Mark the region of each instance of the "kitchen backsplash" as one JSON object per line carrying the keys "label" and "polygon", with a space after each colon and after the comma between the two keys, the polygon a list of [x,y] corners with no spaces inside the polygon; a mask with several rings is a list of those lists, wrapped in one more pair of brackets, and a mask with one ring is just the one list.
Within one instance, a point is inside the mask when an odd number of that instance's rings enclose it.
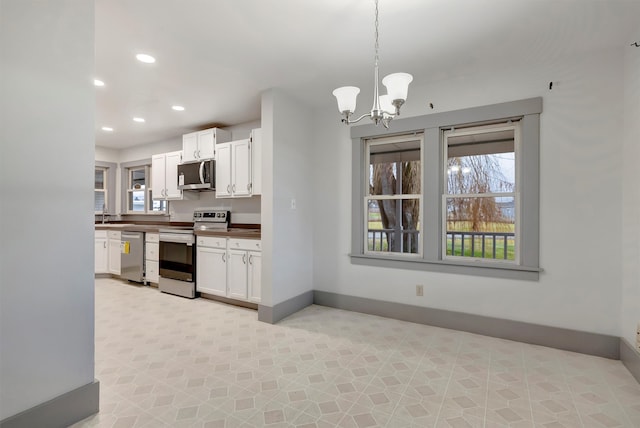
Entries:
{"label": "kitchen backsplash", "polygon": [[170,201],[169,205],[170,221],[179,222],[188,222],[192,221],[194,209],[204,207],[208,208],[227,209],[231,211],[231,222],[245,224],[261,224],[261,219],[260,215],[261,207],[261,200],[260,196],[254,196],[249,198],[219,199],[215,198],[215,192],[200,192],[200,198],[196,200]]}

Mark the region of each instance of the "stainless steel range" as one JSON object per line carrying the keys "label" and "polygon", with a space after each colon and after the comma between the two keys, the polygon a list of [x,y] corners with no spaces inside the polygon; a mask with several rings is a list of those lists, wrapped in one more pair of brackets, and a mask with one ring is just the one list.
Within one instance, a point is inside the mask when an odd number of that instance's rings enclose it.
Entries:
{"label": "stainless steel range", "polygon": [[224,210],[212,208],[199,208],[194,211],[194,230],[227,230],[229,226],[231,214],[229,210]]}
{"label": "stainless steel range", "polygon": [[194,227],[175,227],[163,228],[159,230],[160,243],[159,248],[159,290],[163,292],[189,298],[197,298],[196,285],[196,248],[194,230],[227,230],[230,223],[231,211],[211,208],[200,208],[195,210],[193,218],[194,222]]}
{"label": "stainless steel range", "polygon": [[159,290],[163,292],[190,298],[196,298],[195,283],[195,258],[196,254],[195,247],[195,238],[193,232],[193,228],[160,228],[159,233]]}

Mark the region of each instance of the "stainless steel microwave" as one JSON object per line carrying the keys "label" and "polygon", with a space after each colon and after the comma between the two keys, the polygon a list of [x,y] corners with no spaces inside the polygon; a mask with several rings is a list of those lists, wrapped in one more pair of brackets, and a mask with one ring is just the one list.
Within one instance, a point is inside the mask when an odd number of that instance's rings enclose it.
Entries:
{"label": "stainless steel microwave", "polygon": [[178,165],[178,189],[197,190],[215,190],[215,160],[207,160],[205,161],[186,163]]}

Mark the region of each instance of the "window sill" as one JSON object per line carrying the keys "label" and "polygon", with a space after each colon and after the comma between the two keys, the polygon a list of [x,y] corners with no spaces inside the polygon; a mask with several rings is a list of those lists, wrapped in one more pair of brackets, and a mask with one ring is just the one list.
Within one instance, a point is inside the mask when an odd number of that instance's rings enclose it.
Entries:
{"label": "window sill", "polygon": [[123,216],[169,216],[169,214],[163,212],[161,213],[123,213],[119,215]]}
{"label": "window sill", "polygon": [[493,262],[489,263],[485,263],[481,261],[462,261],[442,260],[432,261],[428,260],[385,255],[357,254],[349,254],[352,264],[402,269],[429,271],[491,277],[497,278],[516,279],[536,281],[539,280],[539,273],[543,270],[537,267],[523,266],[507,263]]}

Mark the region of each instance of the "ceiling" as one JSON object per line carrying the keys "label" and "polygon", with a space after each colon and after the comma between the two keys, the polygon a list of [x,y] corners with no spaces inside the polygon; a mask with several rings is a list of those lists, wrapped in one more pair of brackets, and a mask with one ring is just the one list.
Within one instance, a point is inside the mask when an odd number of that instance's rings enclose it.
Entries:
{"label": "ceiling", "polygon": [[[175,138],[184,133],[213,126],[228,126],[260,119],[260,92],[278,86],[313,108],[336,108],[331,91],[338,86],[355,85],[361,88],[360,102],[371,97],[373,81],[373,0],[326,0],[313,2],[297,0],[96,0],[95,37],[95,77],[105,82],[105,87],[96,87],[96,145],[116,149]],[[640,0],[380,0],[380,76],[403,70],[414,75],[413,85],[420,85],[493,67],[510,67],[556,60],[565,57],[603,49],[624,49],[637,40],[629,39],[639,31]],[[141,51],[157,58],[155,64],[144,64],[134,58]],[[186,107],[182,112],[172,111],[171,106],[177,104]],[[147,120],[142,124],[133,122],[134,115]],[[101,131],[102,126],[113,127],[113,132]]]}

